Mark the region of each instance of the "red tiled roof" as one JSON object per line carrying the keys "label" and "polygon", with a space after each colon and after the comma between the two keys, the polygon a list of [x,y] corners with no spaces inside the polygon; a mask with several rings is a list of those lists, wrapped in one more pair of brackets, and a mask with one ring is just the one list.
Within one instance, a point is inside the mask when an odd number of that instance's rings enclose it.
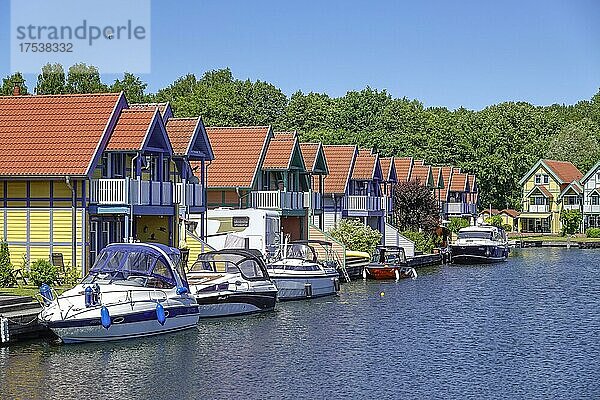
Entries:
{"label": "red tiled roof", "polygon": [[427,185],[428,183],[428,179],[430,171],[430,166],[419,165],[415,164],[412,168],[410,179],[412,182],[412,180],[416,180],[418,179],[422,185]]}
{"label": "red tiled roof", "polygon": [[106,128],[119,101],[120,93],[108,94],[0,96],[0,176],[47,176],[86,175],[103,137]]}
{"label": "red tiled roof", "polygon": [[270,131],[270,127],[266,126],[256,127],[207,127],[206,129],[215,158],[207,169],[207,187],[237,187],[248,188],[252,186],[259,161],[263,153],[263,148]]}
{"label": "red tiled roof", "polygon": [[190,118],[171,118],[167,120],[166,129],[175,155],[185,155],[196,130],[196,128],[199,122],[199,117],[194,117]]}
{"label": "red tiled roof", "polygon": [[475,191],[476,181],[476,176],[472,174],[469,174],[468,177],[470,185],[469,191],[473,192]]}
{"label": "red tiled roof", "polygon": [[414,161],[414,165],[423,166],[425,166],[425,161],[421,159],[417,160],[416,158]]}
{"label": "red tiled roof", "polygon": [[442,175],[444,182],[444,187],[441,191],[440,196],[443,200],[447,199],[451,183],[453,168],[454,167],[448,166],[445,166],[441,167],[442,171]]}
{"label": "red tiled roof", "polygon": [[467,174],[462,173],[458,172],[454,172],[452,178],[451,184],[450,186],[450,190],[454,192],[464,192],[468,190],[467,185]]}
{"label": "red tiled roof", "polygon": [[[537,185],[533,188],[535,189],[536,188],[540,190],[545,196],[545,197],[549,198],[553,198],[553,196],[552,194],[545,186],[541,185]],[[532,190],[533,192],[533,189]]]}
{"label": "red tiled roof", "polygon": [[284,133],[275,134],[275,137],[270,140],[264,161],[262,165],[262,170],[275,169],[279,169],[283,170],[289,168],[291,158],[293,153],[296,140],[292,134]]}
{"label": "red tiled roof", "polygon": [[[493,208],[490,210],[489,208],[485,208],[487,209],[483,209],[480,214],[486,214],[494,216],[500,214],[501,212],[500,210]],[[491,210],[491,214],[490,213]]]}
{"label": "red tiled roof", "polygon": [[375,171],[375,167],[377,159],[377,156],[370,153],[370,150],[362,149],[359,152],[355,162],[351,178],[357,180],[369,180],[373,178]]}
{"label": "red tiled roof", "polygon": [[396,171],[398,180],[400,182],[409,180],[409,176],[411,168],[413,161],[411,157],[394,157],[394,163],[396,167]]}
{"label": "red tiled roof", "polygon": [[121,112],[114,130],[109,140],[106,150],[111,151],[123,151],[140,150],[144,143],[147,134],[154,117],[157,112],[157,107],[152,108],[146,108],[126,109]]}
{"label": "red tiled roof", "polygon": [[440,181],[441,173],[440,175],[441,167],[432,167],[432,173],[434,181],[434,187],[439,188],[441,183]]}
{"label": "red tiled roof", "polygon": [[565,183],[570,183],[573,181],[581,179],[584,175],[570,162],[551,160],[543,160],[546,165]]}
{"label": "red tiled roof", "polygon": [[513,218],[514,218],[518,217],[520,214],[519,212],[513,209],[505,209],[499,212],[509,215]]}
{"label": "red tiled roof", "polygon": [[308,172],[312,172],[314,169],[316,158],[320,144],[318,143],[300,143],[301,152]]}
{"label": "red tiled roof", "polygon": [[356,147],[351,145],[327,145],[323,146],[329,169],[329,175],[324,178],[324,193],[343,193],[345,192],[356,149]]}
{"label": "red tiled roof", "polygon": [[392,169],[392,163],[393,157],[381,157],[379,158],[382,170],[383,176],[384,181],[390,181]]}
{"label": "red tiled roof", "polygon": [[141,109],[148,108],[155,109],[157,106],[161,117],[164,117],[165,112],[169,104],[170,103],[166,102],[164,103],[143,103],[131,104],[128,106],[132,109]]}

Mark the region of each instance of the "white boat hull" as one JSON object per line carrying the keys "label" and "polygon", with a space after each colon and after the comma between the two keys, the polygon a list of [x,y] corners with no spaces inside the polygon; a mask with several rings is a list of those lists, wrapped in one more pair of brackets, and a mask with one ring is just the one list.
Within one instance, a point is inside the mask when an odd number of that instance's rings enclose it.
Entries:
{"label": "white boat hull", "polygon": [[279,276],[272,274],[271,277],[278,289],[278,298],[280,301],[305,299],[337,294],[338,286],[335,281],[338,277],[327,276],[311,278],[297,277],[291,277]]}

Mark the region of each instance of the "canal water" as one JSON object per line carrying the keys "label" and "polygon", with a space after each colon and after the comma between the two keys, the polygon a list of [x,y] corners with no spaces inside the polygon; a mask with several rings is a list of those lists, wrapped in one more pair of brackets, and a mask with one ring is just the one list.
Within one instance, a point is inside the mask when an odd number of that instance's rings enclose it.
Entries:
{"label": "canal water", "polygon": [[343,285],[339,297],[280,304],[276,312],[262,316],[204,321],[195,330],[151,338],[103,344],[59,345],[40,340],[0,349],[0,399],[190,399],[231,398],[251,399],[352,398],[456,398],[565,399],[600,398],[600,251],[571,249],[523,249],[514,251],[507,263],[478,266],[441,266],[420,271],[418,279],[395,282],[355,282]]}

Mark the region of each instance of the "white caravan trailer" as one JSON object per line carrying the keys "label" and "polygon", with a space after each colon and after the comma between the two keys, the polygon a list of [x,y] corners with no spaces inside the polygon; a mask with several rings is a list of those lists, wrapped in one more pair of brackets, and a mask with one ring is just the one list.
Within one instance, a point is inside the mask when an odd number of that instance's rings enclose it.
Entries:
{"label": "white caravan trailer", "polygon": [[275,211],[249,208],[245,209],[218,208],[212,209],[206,211],[206,242],[212,247],[218,250],[228,247],[244,247],[246,238],[250,248],[260,250],[266,258],[274,256],[279,249],[281,226],[279,213]]}

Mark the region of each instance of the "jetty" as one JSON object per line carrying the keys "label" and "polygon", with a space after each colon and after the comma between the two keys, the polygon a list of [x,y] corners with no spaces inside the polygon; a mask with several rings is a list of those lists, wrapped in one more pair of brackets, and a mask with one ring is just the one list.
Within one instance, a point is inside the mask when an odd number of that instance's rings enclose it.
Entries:
{"label": "jetty", "polygon": [[40,324],[37,318],[38,313],[41,311],[41,307],[37,301],[29,296],[17,296],[0,294],[0,345],[6,345],[17,341],[41,336],[49,332],[46,326]]}

